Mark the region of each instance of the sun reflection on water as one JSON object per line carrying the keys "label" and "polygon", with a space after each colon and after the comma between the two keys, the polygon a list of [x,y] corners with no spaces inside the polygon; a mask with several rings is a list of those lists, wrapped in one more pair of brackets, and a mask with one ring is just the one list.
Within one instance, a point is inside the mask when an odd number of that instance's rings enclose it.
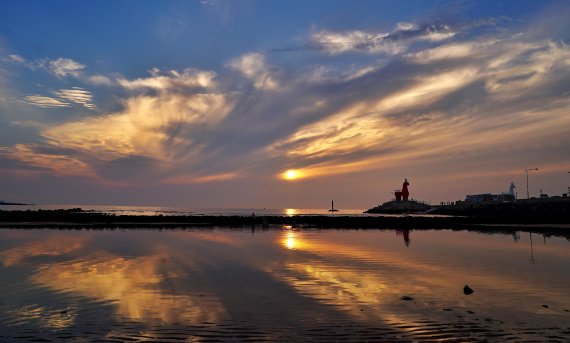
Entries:
{"label": "sun reflection on water", "polygon": [[287,231],[285,234],[285,237],[283,241],[287,249],[292,250],[296,250],[297,245],[296,236],[295,232],[291,231]]}
{"label": "sun reflection on water", "polygon": [[289,250],[307,250],[308,246],[307,240],[303,239],[303,234],[298,230],[294,229],[290,226],[286,226],[286,231],[285,229],[280,237],[280,242],[282,246]]}

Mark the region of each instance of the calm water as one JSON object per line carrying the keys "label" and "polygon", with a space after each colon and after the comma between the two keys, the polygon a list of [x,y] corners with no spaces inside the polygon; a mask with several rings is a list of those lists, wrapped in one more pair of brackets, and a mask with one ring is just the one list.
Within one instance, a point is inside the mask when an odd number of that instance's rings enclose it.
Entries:
{"label": "calm water", "polygon": [[[570,245],[569,239],[521,232],[517,235],[487,235],[463,231],[369,231],[297,230],[281,227],[270,230],[112,230],[106,231],[0,230],[0,341],[185,341],[192,342],[215,341],[430,341],[436,340],[479,341],[538,341],[569,342],[570,336]],[[470,295],[462,294],[466,283],[476,292]],[[404,295],[413,300],[401,300]]]}
{"label": "calm water", "polygon": [[96,205],[87,205],[75,204],[71,205],[59,204],[39,204],[37,205],[0,205],[0,210],[10,211],[13,210],[50,210],[80,208],[86,210],[101,213],[120,215],[141,215],[154,216],[158,215],[171,216],[196,215],[216,215],[225,216],[244,215],[248,216],[254,213],[257,215],[283,215],[287,216],[300,215],[362,215],[366,209],[351,209],[343,208],[339,209],[335,212],[330,212],[328,208],[311,209],[307,208],[279,208],[275,209],[269,208],[197,208],[175,207],[128,206]]}

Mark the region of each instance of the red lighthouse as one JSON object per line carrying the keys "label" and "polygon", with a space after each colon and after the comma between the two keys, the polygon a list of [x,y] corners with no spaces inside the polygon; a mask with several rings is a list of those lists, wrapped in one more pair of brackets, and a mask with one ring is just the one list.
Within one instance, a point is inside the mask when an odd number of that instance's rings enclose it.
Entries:
{"label": "red lighthouse", "polygon": [[409,192],[408,188],[409,184],[406,178],[402,186],[402,192],[401,190],[402,197],[404,201],[408,201],[409,193]]}

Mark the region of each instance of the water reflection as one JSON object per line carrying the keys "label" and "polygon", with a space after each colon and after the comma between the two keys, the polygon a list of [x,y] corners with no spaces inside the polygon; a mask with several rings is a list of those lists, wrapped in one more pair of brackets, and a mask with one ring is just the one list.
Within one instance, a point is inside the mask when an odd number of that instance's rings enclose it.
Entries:
{"label": "water reflection", "polygon": [[287,228],[283,231],[284,235],[281,240],[281,244],[290,250],[298,250],[302,249],[306,250],[308,248],[307,243],[303,241],[300,235],[298,230],[293,229],[290,227],[285,227]]}
{"label": "water reflection", "polygon": [[50,256],[53,257],[68,254],[79,249],[84,245],[86,237],[54,235],[54,237],[39,241],[26,243],[22,246],[17,246],[0,252],[0,260],[4,266],[9,266],[16,265],[24,262],[32,257]]}
{"label": "water reflection", "polygon": [[[427,332],[435,339],[434,328],[466,321],[492,326],[492,330],[503,330],[503,326],[526,322],[560,329],[570,318],[570,299],[566,296],[570,279],[567,270],[570,260],[570,241],[551,237],[547,244],[540,244],[540,263],[528,264],[528,248],[534,235],[521,235],[519,242],[513,242],[510,235],[484,235],[465,232],[441,231],[414,231],[414,245],[410,244],[411,231],[319,231],[285,227],[279,230],[258,230],[254,236],[247,230],[132,231],[102,231],[0,230],[0,294],[6,294],[0,301],[0,337],[14,328],[42,327],[46,330],[73,330],[94,322],[101,332],[134,321],[148,329],[172,325],[196,326],[211,325],[230,326],[239,321],[270,331],[269,338],[287,331],[282,328],[298,327],[308,329],[336,322],[353,325],[374,325],[385,323],[397,332],[413,335]],[[466,283],[476,291],[468,297],[462,291]],[[411,301],[400,300],[406,295]],[[533,259],[537,248],[533,245]]]}
{"label": "water reflection", "polygon": [[402,229],[404,230],[396,230],[396,234],[399,236],[403,236],[404,243],[407,248],[410,244],[410,230],[406,229]]}
{"label": "water reflection", "polygon": [[40,327],[58,330],[64,329],[72,326],[75,322],[76,313],[73,308],[63,308],[65,309],[54,308],[47,306],[30,305],[6,311],[5,317],[14,319],[9,324],[12,326],[19,326],[37,322]]}
{"label": "water reflection", "polygon": [[[39,256],[43,257],[42,263],[36,265],[29,279],[36,285],[56,291],[116,305],[116,315],[134,320],[154,322],[159,321],[169,323],[176,322],[199,323],[205,321],[218,321],[224,314],[224,309],[220,302],[207,293],[194,294],[188,287],[188,280],[192,277],[193,267],[192,254],[184,254],[155,243],[147,256],[118,256],[103,249],[97,249],[96,245],[86,247],[86,242],[93,238],[94,233],[79,235],[58,234],[43,240],[5,250],[0,253],[0,259],[5,267],[31,263],[30,259]],[[62,321],[61,315],[51,316],[45,308],[24,306],[13,311],[11,315],[33,319],[41,318],[42,322],[53,323],[52,327],[62,326],[67,321]],[[227,238],[198,234],[196,238],[205,240],[228,243]],[[49,258],[60,257],[67,255],[67,259],[48,262]],[[82,248],[85,255],[77,256],[73,254]],[[67,318],[71,314],[66,310]]]}
{"label": "water reflection", "polygon": [[47,287],[59,292],[69,292],[85,297],[116,304],[116,314],[133,320],[148,321],[199,323],[205,321],[218,321],[225,311],[218,302],[204,301],[203,295],[194,294],[176,294],[177,289],[183,288],[188,279],[189,275],[168,267],[169,258],[166,254],[128,259],[120,257],[110,257],[93,262],[92,260],[45,266],[39,269],[32,278],[33,282],[43,287]]}
{"label": "water reflection", "polygon": [[[560,308],[568,306],[568,300],[558,291],[546,290],[542,280],[538,280],[516,272],[507,273],[503,270],[496,270],[496,266],[491,264],[495,257],[483,257],[479,251],[472,257],[468,242],[454,241],[464,250],[454,251],[454,258],[461,261],[450,261],[448,254],[441,254],[436,260],[432,255],[429,261],[425,261],[425,257],[420,255],[405,255],[380,241],[378,247],[371,244],[376,240],[328,239],[326,234],[318,240],[310,240],[311,236],[299,231],[295,232],[285,230],[281,241],[285,248],[310,252],[310,256],[303,256],[300,263],[290,263],[286,265],[286,271],[281,276],[282,280],[290,284],[302,294],[310,296],[327,305],[342,306],[343,310],[352,316],[384,318],[384,310],[395,311],[401,306],[400,297],[404,295],[420,296],[424,302],[435,304],[446,298],[449,305],[458,306],[465,309],[476,305],[473,299],[463,297],[460,291],[466,283],[476,285],[479,291],[488,292],[494,296],[484,299],[477,299],[478,305],[484,303],[488,306],[507,312],[514,303],[496,304],[497,297],[510,296],[516,298],[513,302],[532,313],[539,313],[541,308],[528,306],[528,301],[547,302]],[[380,304],[383,311],[371,313],[362,313],[362,306],[374,306]],[[408,319],[419,319],[434,309],[426,308],[424,312],[416,316],[412,313],[406,313]],[[405,247],[409,247],[409,234],[402,231]],[[567,246],[564,255],[566,262],[570,257],[570,252]],[[373,236],[368,234],[359,233],[352,236]],[[431,254],[439,252],[436,243],[434,249]],[[500,251],[492,251],[493,256]],[[556,268],[563,268],[561,264]]]}

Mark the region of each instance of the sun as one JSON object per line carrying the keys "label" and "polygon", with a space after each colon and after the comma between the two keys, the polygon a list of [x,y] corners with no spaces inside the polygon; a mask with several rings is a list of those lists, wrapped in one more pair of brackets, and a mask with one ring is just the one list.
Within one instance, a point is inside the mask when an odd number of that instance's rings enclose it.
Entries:
{"label": "sun", "polygon": [[299,171],[295,170],[288,170],[283,173],[283,178],[287,180],[293,180],[297,179],[301,177],[301,173]]}

